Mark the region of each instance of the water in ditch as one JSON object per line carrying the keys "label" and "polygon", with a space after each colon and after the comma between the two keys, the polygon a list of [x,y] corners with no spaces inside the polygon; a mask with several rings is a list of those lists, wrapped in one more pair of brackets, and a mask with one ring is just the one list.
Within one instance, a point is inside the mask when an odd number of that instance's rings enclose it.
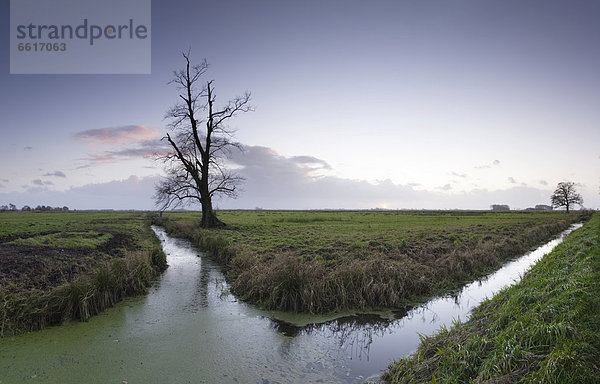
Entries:
{"label": "water in ditch", "polygon": [[445,324],[450,325],[454,319],[466,320],[471,309],[483,300],[518,279],[531,265],[555,246],[579,224],[564,232],[557,238],[508,264],[487,278],[468,284],[458,295],[434,299],[405,313],[369,315],[349,315],[336,319],[269,312],[236,300],[229,292],[220,268],[196,250],[185,240],[169,238],[161,228],[154,227],[168,258],[169,268],[146,296],[127,299],[85,323],[72,323],[21,336],[0,340],[0,384],[27,383],[266,383],[351,383],[375,380],[391,361],[414,351],[419,344],[419,334],[430,335]]}

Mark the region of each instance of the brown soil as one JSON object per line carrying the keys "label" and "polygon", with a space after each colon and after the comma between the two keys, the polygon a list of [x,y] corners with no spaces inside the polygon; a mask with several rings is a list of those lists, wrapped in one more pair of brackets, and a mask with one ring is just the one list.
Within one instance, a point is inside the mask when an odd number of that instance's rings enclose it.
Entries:
{"label": "brown soil", "polygon": [[112,238],[95,249],[85,248],[64,248],[44,246],[31,246],[0,244],[0,286],[11,292],[30,290],[48,290],[73,280],[76,275],[88,272],[109,259],[124,256],[124,249],[136,249],[132,236],[123,233],[111,232]]}
{"label": "brown soil", "polygon": [[5,245],[0,247],[0,278],[1,284],[11,290],[46,290],[71,281],[76,274],[89,269],[97,261],[89,249],[67,249],[39,246],[25,246]]}

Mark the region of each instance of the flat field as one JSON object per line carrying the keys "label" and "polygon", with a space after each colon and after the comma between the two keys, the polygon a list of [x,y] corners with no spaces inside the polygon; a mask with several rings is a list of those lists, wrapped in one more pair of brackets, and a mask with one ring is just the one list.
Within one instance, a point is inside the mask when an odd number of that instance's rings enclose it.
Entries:
{"label": "flat field", "polygon": [[[124,295],[142,292],[151,277],[166,267],[164,255],[144,213],[119,212],[4,212],[0,214],[0,309],[0,335],[17,333],[41,328],[48,323],[56,323],[69,318],[85,319],[118,301]],[[147,266],[135,271],[134,267]]]}
{"label": "flat field", "polygon": [[548,212],[526,212],[446,211],[219,211],[219,218],[229,225],[224,229],[204,230],[198,227],[200,213],[165,213],[163,218],[158,220],[173,235],[190,239],[200,247],[213,253],[228,269],[228,279],[235,294],[242,298],[272,309],[319,313],[339,310],[401,307],[437,293],[447,292],[467,281],[499,267],[503,261],[515,257],[566,229],[570,224],[583,219],[580,213]]}

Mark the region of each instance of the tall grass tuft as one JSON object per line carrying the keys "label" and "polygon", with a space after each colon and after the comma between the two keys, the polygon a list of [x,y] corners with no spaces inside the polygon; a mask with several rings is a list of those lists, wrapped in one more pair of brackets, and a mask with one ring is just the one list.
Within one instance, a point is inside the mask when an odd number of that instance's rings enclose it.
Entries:
{"label": "tall grass tuft", "polygon": [[57,325],[69,320],[87,321],[91,317],[112,306],[127,295],[135,295],[144,293],[155,277],[166,268],[166,254],[157,248],[150,251],[142,252],[128,252],[124,259],[116,259],[88,275],[80,276],[73,281],[47,292],[32,291],[19,294],[0,291],[0,337],[10,336],[26,332],[38,330],[50,325]]}

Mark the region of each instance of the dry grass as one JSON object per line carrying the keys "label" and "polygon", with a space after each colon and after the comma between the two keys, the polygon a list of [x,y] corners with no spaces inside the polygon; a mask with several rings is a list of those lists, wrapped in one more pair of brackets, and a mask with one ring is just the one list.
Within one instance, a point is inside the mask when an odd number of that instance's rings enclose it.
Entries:
{"label": "dry grass", "polygon": [[[339,212],[273,212],[271,216],[264,212],[239,212],[241,218],[227,229],[203,230],[191,218],[193,214],[168,215],[159,221],[171,235],[190,239],[201,249],[207,250],[227,267],[227,277],[234,294],[247,301],[260,304],[269,309],[317,313],[355,309],[402,307],[418,302],[435,294],[456,289],[465,282],[499,267],[503,261],[516,256],[549,239],[580,218],[576,215],[554,214],[521,214],[509,215],[482,213],[438,213],[437,217],[431,214]],[[228,212],[230,219],[238,212]]]}

